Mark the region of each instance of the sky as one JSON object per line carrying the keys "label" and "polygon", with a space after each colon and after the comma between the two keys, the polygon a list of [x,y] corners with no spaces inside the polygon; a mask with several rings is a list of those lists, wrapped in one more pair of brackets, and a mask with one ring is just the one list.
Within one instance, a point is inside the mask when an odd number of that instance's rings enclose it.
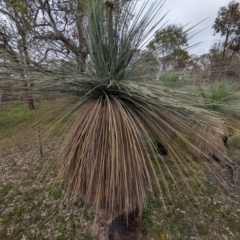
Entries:
{"label": "sky", "polygon": [[[220,38],[220,35],[213,36],[214,32],[212,28],[219,9],[223,6],[227,6],[230,0],[166,0],[162,10],[162,14],[168,12],[168,13],[165,19],[169,21],[168,23],[171,24],[171,23],[184,25],[189,24],[189,26],[193,26],[199,23],[201,23],[194,28],[194,31],[199,32],[189,41],[189,45],[192,45],[196,43],[201,42],[199,46],[189,50],[191,54],[195,54],[200,55],[208,52],[208,51],[215,41]],[[138,4],[141,5],[145,0],[141,0]],[[150,4],[156,0],[149,0]],[[199,22],[203,21],[202,23]]]}

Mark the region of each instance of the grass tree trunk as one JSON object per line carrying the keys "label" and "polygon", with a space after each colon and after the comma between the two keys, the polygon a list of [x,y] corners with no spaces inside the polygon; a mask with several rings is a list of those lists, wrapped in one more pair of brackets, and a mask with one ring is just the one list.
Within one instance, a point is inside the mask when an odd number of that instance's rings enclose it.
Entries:
{"label": "grass tree trunk", "polygon": [[[123,214],[119,216],[112,220],[111,224],[109,225],[108,234],[108,239],[111,240],[137,240],[139,236],[140,228],[141,216],[141,212],[139,208],[136,208],[135,210],[127,214]],[[113,3],[110,1],[106,1],[106,5],[108,9],[108,34],[109,44],[110,46],[115,43],[111,42],[113,39]]]}
{"label": "grass tree trunk", "polygon": [[136,240],[139,238],[140,228],[141,216],[141,212],[139,208],[136,208],[132,213],[131,211],[128,215],[124,214],[123,214],[114,219],[113,220],[109,227],[109,240]]}

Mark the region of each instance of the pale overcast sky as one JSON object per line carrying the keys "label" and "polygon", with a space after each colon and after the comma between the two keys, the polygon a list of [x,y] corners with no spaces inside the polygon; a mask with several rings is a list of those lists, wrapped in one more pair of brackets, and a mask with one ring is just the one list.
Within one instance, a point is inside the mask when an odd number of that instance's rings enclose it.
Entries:
{"label": "pale overcast sky", "polygon": [[[191,45],[198,42],[202,42],[200,46],[196,47],[190,51],[192,55],[193,54],[202,54],[208,52],[208,51],[216,39],[220,38],[220,35],[213,36],[214,32],[212,28],[219,9],[223,6],[227,6],[230,0],[166,0],[165,4],[164,4],[162,12],[165,13],[170,10],[165,19],[170,21],[168,23],[180,24],[184,25],[190,23],[191,27],[192,26],[200,22],[205,19],[207,19],[199,25],[195,27],[195,32],[202,31],[193,37],[194,38],[189,42]],[[141,0],[138,4],[142,4],[145,0]],[[155,0],[150,0],[149,3],[155,2]]]}

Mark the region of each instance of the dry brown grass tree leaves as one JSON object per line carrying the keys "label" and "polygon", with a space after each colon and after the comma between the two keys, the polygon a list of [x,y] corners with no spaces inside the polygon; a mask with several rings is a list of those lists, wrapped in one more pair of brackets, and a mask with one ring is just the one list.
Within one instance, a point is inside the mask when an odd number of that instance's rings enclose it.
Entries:
{"label": "dry brown grass tree leaves", "polygon": [[139,128],[132,117],[128,109],[127,110],[118,98],[86,103],[70,135],[67,139],[67,143],[62,159],[62,168],[61,173],[64,177],[64,181],[67,183],[67,187],[77,193],[81,196],[85,196],[85,200],[95,206],[96,210],[104,209],[109,213],[116,215],[133,210],[138,206],[142,208],[146,194],[145,187],[149,186],[151,181],[149,172],[153,172],[153,166],[143,146],[143,140],[140,134]]}

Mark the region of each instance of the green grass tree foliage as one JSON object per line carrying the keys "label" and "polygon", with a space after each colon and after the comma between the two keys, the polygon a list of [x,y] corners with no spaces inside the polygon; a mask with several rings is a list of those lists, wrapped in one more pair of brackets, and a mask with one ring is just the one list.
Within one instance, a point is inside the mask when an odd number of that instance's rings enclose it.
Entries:
{"label": "green grass tree foliage", "polygon": [[226,80],[222,81],[215,81],[201,87],[200,86],[201,92],[201,94],[205,102],[205,107],[213,111],[219,112],[224,114],[226,119],[224,120],[229,123],[228,125],[224,127],[224,134],[222,137],[223,141],[226,146],[228,139],[228,138],[234,134],[234,130],[235,120],[239,118],[238,115],[240,110],[239,97],[239,84],[235,82],[229,80]]}
{"label": "green grass tree foliage", "polygon": [[[63,103],[53,109],[51,115],[41,117],[38,122],[44,121],[55,114],[59,114],[56,122],[42,130],[42,139],[43,143],[57,126],[62,121],[72,114],[78,115],[75,122],[67,121],[71,127],[64,142],[63,148],[56,147],[61,152],[59,178],[64,181],[66,192],[70,195],[83,197],[86,205],[89,205],[109,219],[122,215],[139,217],[146,201],[147,194],[156,187],[160,193],[163,204],[167,196],[171,200],[171,187],[169,179],[177,189],[179,182],[184,182],[191,192],[193,184],[201,184],[196,176],[197,160],[209,164],[204,159],[209,155],[198,146],[199,142],[204,142],[207,147],[221,151],[222,139],[217,136],[223,132],[222,127],[225,123],[224,115],[204,107],[206,104],[199,95],[198,89],[189,82],[180,88],[172,88],[160,81],[154,80],[151,61],[146,61],[142,58],[136,59],[134,57],[154,33],[156,28],[163,18],[158,18],[163,2],[155,2],[146,10],[147,0],[139,11],[132,19],[135,3],[129,2],[122,8],[115,8],[115,1],[100,2],[96,0],[89,0],[85,12],[85,22],[86,44],[89,53],[87,59],[79,57],[80,69],[74,66],[62,64],[62,59],[55,59],[54,66],[49,62],[48,68],[33,66],[24,69],[29,77],[38,78],[33,89],[34,98],[43,98],[50,95],[60,99]],[[174,175],[165,158],[159,154],[155,142],[165,150],[177,170]],[[188,153],[192,153],[196,158],[192,158]],[[235,128],[240,127],[236,123]],[[28,137],[23,141],[29,141]],[[19,87],[16,82],[15,88]]]}
{"label": "green grass tree foliage", "polygon": [[[209,84],[209,85],[211,85],[204,89],[206,90],[201,89],[202,91],[202,95],[206,102],[206,106],[211,109],[216,111],[223,112],[229,111],[232,112],[231,107],[232,105],[235,106],[238,104],[238,95],[239,85],[236,83],[230,81],[224,80],[226,81],[216,81]],[[225,106],[224,103],[228,103]],[[235,110],[238,111],[238,109]]]}

